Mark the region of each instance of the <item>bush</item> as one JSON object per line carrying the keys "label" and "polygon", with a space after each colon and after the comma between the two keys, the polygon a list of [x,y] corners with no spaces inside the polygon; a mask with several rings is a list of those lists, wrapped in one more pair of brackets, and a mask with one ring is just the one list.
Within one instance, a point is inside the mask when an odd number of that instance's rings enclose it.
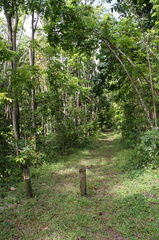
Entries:
{"label": "bush", "polygon": [[118,149],[116,150],[117,152],[116,156],[117,155],[115,163],[119,171],[132,171],[141,170],[145,168],[155,168],[159,166],[159,128],[154,128],[151,130],[149,130],[141,134],[140,138],[136,141],[136,147],[132,148],[128,147],[125,143],[125,140],[124,142],[119,139],[117,143]]}
{"label": "bush", "polygon": [[139,145],[137,148],[138,154],[142,161],[143,166],[148,166],[148,165],[152,167],[153,168],[157,167],[159,164],[159,128],[156,128],[156,127],[151,130],[147,131],[141,136],[141,140]]}

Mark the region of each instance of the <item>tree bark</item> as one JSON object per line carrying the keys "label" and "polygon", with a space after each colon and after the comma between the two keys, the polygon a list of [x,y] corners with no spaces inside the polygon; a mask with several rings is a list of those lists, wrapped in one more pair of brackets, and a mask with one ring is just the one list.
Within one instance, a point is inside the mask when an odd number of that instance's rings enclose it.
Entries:
{"label": "tree bark", "polygon": [[[18,13],[15,14],[15,18],[14,27],[13,24],[13,17],[11,13],[4,7],[4,11],[7,22],[8,34],[8,41],[10,45],[10,50],[12,50],[16,52],[16,36],[17,30],[19,17],[18,19]],[[13,89],[14,100],[13,101],[12,119],[13,123],[14,136],[16,144],[15,149],[16,147],[16,153],[18,156],[18,140],[20,139],[20,135],[19,118],[19,105],[18,100],[16,96],[15,90]],[[16,59],[15,59],[11,62],[11,66],[13,73],[17,68],[16,63]]]}
{"label": "tree bark", "polygon": [[151,86],[152,97],[153,107],[153,116],[155,121],[155,125],[157,128],[157,116],[156,107],[155,100],[154,89],[152,77],[152,73],[151,62],[148,48],[146,43],[145,42],[147,54],[148,65],[149,67],[149,75]]}
{"label": "tree bark", "polygon": [[[38,19],[38,15],[35,19],[35,14],[34,9],[32,13],[31,25],[32,29],[31,38],[31,42],[29,52],[29,56],[30,66],[34,66],[35,64],[35,55],[34,44],[35,36],[35,32],[37,28]],[[32,120],[33,135],[34,139],[34,149],[36,152],[36,121],[35,112],[36,108],[35,97],[35,89],[34,86],[31,90],[31,104]],[[32,77],[32,81],[34,82],[34,77]]]}

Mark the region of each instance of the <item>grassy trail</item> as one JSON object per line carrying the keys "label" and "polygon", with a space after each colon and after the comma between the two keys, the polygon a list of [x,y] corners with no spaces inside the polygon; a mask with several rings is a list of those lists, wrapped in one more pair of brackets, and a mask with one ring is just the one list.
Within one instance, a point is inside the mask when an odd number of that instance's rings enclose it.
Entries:
{"label": "grassy trail", "polygon": [[[32,170],[32,178],[34,197],[30,199],[24,196],[24,186],[23,182],[17,185],[16,191],[6,192],[1,201],[2,205],[1,209],[2,215],[2,219],[0,233],[0,240],[14,239],[27,240],[123,240],[134,240],[138,239],[147,240],[159,240],[159,234],[158,227],[159,219],[158,215],[159,205],[158,195],[159,191],[156,185],[159,175],[157,171],[153,175],[148,172],[137,179],[128,179],[126,174],[121,173],[116,170],[115,163],[117,158],[120,154],[116,147],[118,141],[112,133],[105,133],[100,136],[97,142],[93,146],[75,153],[62,159],[57,163]],[[81,167],[87,168],[87,187],[88,197],[80,197],[78,172]]]}

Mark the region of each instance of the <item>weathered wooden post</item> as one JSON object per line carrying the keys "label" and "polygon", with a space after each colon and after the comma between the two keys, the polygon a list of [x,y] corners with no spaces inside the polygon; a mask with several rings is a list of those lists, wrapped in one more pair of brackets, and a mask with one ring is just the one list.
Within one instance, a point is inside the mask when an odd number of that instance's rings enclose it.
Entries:
{"label": "weathered wooden post", "polygon": [[32,189],[31,181],[30,176],[29,168],[25,169],[23,171],[24,180],[25,184],[26,196],[32,197],[33,196]]}
{"label": "weathered wooden post", "polygon": [[80,184],[80,188],[81,196],[86,196],[87,195],[86,180],[86,169],[85,168],[81,168],[80,170],[79,168],[79,174]]}

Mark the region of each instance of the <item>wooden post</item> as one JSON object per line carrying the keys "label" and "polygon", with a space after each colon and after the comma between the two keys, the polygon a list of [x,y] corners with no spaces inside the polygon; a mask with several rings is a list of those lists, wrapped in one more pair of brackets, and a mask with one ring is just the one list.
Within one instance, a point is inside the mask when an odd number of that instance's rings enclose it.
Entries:
{"label": "wooden post", "polygon": [[25,184],[26,196],[32,197],[33,196],[32,189],[31,181],[30,177],[29,168],[25,169],[23,171],[24,180]]}
{"label": "wooden post", "polygon": [[80,187],[81,196],[86,196],[87,195],[86,182],[86,169],[82,168],[79,170]]}

